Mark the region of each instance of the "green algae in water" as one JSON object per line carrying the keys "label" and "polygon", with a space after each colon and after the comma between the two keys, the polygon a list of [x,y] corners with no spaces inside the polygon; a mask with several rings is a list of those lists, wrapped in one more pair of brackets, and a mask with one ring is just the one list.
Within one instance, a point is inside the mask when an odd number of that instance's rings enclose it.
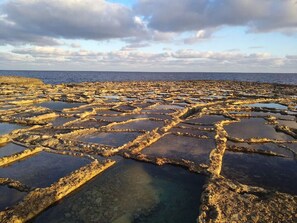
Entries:
{"label": "green algae in water", "polygon": [[0,157],[9,156],[23,151],[27,148],[25,147],[23,147],[12,143],[9,143],[5,145],[0,147]]}
{"label": "green algae in water", "polygon": [[29,186],[36,187],[44,187],[48,186],[56,181],[60,178],[65,176],[71,172],[91,162],[85,158],[56,154],[45,152],[40,152],[40,153],[22,160],[13,163],[6,166],[0,167],[0,177],[5,178],[11,178],[19,181]]}
{"label": "green algae in water", "polygon": [[67,197],[55,206],[49,208],[34,219],[33,222],[67,222],[94,222],[107,223],[128,222],[141,223],[148,222],[161,223],[165,222],[176,223],[184,222],[187,223],[196,222],[199,210],[200,200],[203,185],[205,181],[205,176],[191,173],[184,169],[167,165],[161,167],[151,164],[143,163],[130,160],[123,160],[100,175],[74,193]]}
{"label": "green algae in water", "polygon": [[0,184],[0,211],[5,209],[5,208],[9,207],[13,205],[22,199],[28,193],[24,192],[21,192],[15,189],[11,188],[10,188],[7,186],[1,186]]}

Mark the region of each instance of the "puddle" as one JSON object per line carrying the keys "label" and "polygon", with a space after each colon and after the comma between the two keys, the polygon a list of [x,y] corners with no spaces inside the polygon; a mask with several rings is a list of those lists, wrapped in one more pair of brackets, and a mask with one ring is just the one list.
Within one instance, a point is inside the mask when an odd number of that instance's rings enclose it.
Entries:
{"label": "puddle", "polygon": [[51,120],[51,124],[55,127],[60,126],[62,126],[66,123],[74,120],[77,118],[71,117],[72,118],[68,117],[59,117],[57,118],[52,121]]}
{"label": "puddle", "polygon": [[249,104],[245,106],[252,107],[259,107],[266,108],[281,109],[287,109],[287,106],[281,105],[283,104],[275,103],[256,103],[252,104]]}
{"label": "puddle", "polygon": [[132,106],[126,105],[121,105],[119,106],[118,106],[115,108],[120,110],[127,111],[131,111],[137,108]]}
{"label": "puddle", "polygon": [[157,110],[153,109],[144,109],[140,112],[152,114],[170,114],[176,112],[175,110],[165,109],[161,109]]}
{"label": "puddle", "polygon": [[94,222],[107,223],[132,222],[143,223],[148,222],[161,223],[166,222],[175,223],[186,222],[184,223],[196,222],[199,210],[200,200],[203,185],[205,181],[205,177],[197,174],[191,173],[181,168],[166,165],[161,167],[150,164],[138,162],[130,160],[124,160],[104,172],[89,183],[71,195],[67,197],[58,204],[48,209],[35,218],[32,222]]}
{"label": "puddle", "polygon": [[40,153],[22,160],[13,163],[4,167],[0,167],[0,177],[5,177],[14,179],[18,180],[27,185],[34,187],[44,187],[48,186],[56,181],[60,178],[81,167],[91,162],[87,158],[75,157],[66,155],[62,155],[44,152],[40,152]]}
{"label": "puddle", "polygon": [[70,108],[78,107],[82,105],[84,105],[84,103],[74,103],[58,101],[48,101],[50,102],[45,102],[38,104],[36,104],[36,106],[40,106],[48,108],[55,111],[62,111],[63,109]]}
{"label": "puddle", "polygon": [[281,125],[287,126],[291,128],[297,129],[297,122],[295,121],[282,120],[278,120],[280,126]]}
{"label": "puddle", "polygon": [[209,125],[213,125],[217,122],[224,120],[228,120],[228,119],[221,115],[205,115],[199,118],[195,118],[187,119],[186,122],[198,124]]}
{"label": "puddle", "polygon": [[86,128],[99,128],[107,125],[111,123],[109,122],[94,120],[84,120],[86,121],[81,121],[72,123],[66,126],[69,127],[76,127],[83,128],[81,127]]}
{"label": "puddle", "polygon": [[255,143],[251,144],[245,143],[234,143],[230,141],[228,141],[227,145],[230,146],[234,145],[238,147],[244,147],[248,148],[261,150],[274,152],[278,154],[293,158],[293,153],[290,151],[276,144],[272,143]]}
{"label": "puddle", "polygon": [[222,175],[226,177],[237,181],[241,183],[250,185],[263,187],[269,189],[274,189],[279,191],[293,194],[297,195],[297,164],[295,160],[283,158],[266,156],[257,154],[248,154],[240,153],[226,152],[223,159]]}
{"label": "puddle", "polygon": [[273,116],[279,119],[290,120],[296,119],[295,118],[295,116],[291,115],[284,115],[279,113],[265,112],[250,112],[249,114],[252,116],[265,117],[269,116]]}
{"label": "puddle", "polygon": [[107,145],[116,147],[121,146],[133,140],[141,134],[137,132],[99,132],[99,133],[86,136],[80,138],[79,140],[89,143],[95,143]]}
{"label": "puddle", "polygon": [[185,108],[184,107],[177,105],[157,105],[152,108],[154,109],[161,110],[166,109],[164,110],[170,109],[177,110]]}
{"label": "puddle", "polygon": [[175,126],[182,128],[189,129],[195,129],[199,130],[197,129],[208,128],[212,128],[215,126],[202,126],[191,124],[186,123],[182,122],[183,123],[179,123],[179,124]]}
{"label": "puddle", "polygon": [[250,138],[265,138],[281,140],[293,140],[293,138],[286,134],[281,132],[277,132],[272,125],[265,124],[266,122],[267,121],[261,118],[252,118],[250,119],[243,119],[239,122],[233,123],[230,124],[225,126],[226,131],[228,132],[229,136],[234,137],[247,139]]}
{"label": "puddle", "polygon": [[170,132],[177,133],[177,132],[182,133],[186,133],[195,135],[204,136],[211,138],[214,138],[215,133],[213,132],[207,131],[203,131],[198,129],[188,128],[176,128],[174,127],[170,129]]}
{"label": "puddle", "polygon": [[9,156],[14,154],[17,153],[24,151],[24,150],[28,148],[24,147],[11,143],[9,143],[5,145],[0,147],[0,157]]}
{"label": "puddle", "polygon": [[191,137],[179,136],[170,134],[163,137],[153,144],[142,151],[142,153],[149,155],[174,159],[180,159],[178,160],[184,159],[193,161],[197,163],[208,163],[210,151],[215,148],[215,144],[214,140],[208,139],[200,139]]}
{"label": "puddle", "polygon": [[104,96],[100,96],[101,98],[110,99],[117,100],[121,97],[117,95],[106,95]]}
{"label": "puddle", "polygon": [[167,119],[171,119],[171,116],[167,115],[157,114],[131,114],[133,115],[117,116],[94,116],[98,119],[107,120],[105,121],[114,122],[118,122],[127,121],[131,119],[146,118],[150,118],[163,119],[163,120]]}
{"label": "puddle", "polygon": [[137,121],[133,121],[126,123],[112,126],[113,129],[128,129],[139,130],[143,130],[150,131],[156,128],[159,128],[164,126],[164,122],[162,121],[143,120],[135,120]]}
{"label": "puddle", "polygon": [[101,110],[97,112],[97,115],[117,115],[122,114],[122,112],[113,110]]}
{"label": "puddle", "polygon": [[0,123],[0,135],[8,134],[9,133],[14,130],[19,129],[21,129],[25,127],[26,126],[16,124],[6,123]]}
{"label": "puddle", "polygon": [[0,211],[15,204],[21,200],[23,199],[23,197],[28,193],[24,192],[21,192],[15,189],[7,187],[7,186],[0,185]]}

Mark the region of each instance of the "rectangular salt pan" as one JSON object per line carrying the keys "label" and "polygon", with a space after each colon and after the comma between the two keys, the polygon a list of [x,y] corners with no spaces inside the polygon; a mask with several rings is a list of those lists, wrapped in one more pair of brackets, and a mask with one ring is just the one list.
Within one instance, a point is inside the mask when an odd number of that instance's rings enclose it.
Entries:
{"label": "rectangular salt pan", "polygon": [[87,158],[75,157],[66,155],[62,155],[44,152],[41,152],[37,154],[22,160],[18,161],[6,166],[0,167],[0,177],[5,178],[10,178],[21,182],[29,186],[36,187],[45,187],[49,186],[60,178],[66,176],[71,172],[91,162]]}

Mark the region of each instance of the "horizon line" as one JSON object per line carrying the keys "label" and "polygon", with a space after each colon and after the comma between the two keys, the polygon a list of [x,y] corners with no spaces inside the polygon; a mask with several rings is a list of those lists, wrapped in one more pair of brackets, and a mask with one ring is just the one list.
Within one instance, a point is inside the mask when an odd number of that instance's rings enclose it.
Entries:
{"label": "horizon line", "polygon": [[227,71],[121,71],[101,70],[39,70],[23,69],[25,70],[19,69],[14,70],[10,69],[0,69],[0,71],[28,71],[39,72],[37,71],[46,72],[100,72],[127,73],[177,73],[175,74],[184,73],[226,73],[224,74],[228,73],[237,74],[235,73],[242,74],[297,74],[297,72],[261,72],[263,71],[258,72],[252,71],[254,72]]}

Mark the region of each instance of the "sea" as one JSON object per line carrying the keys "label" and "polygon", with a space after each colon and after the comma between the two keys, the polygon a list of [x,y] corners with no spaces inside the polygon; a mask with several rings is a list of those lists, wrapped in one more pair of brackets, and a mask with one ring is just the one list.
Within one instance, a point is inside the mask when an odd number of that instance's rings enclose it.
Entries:
{"label": "sea", "polygon": [[230,73],[218,72],[214,73],[210,72],[123,72],[101,71],[39,71],[35,70],[33,71],[25,70],[27,71],[13,70],[0,70],[0,76],[7,75],[13,75],[38,78],[49,84],[71,83],[90,82],[113,81],[170,81],[193,80],[223,80],[246,81],[251,82],[274,83],[284,84],[297,85],[297,73]]}

